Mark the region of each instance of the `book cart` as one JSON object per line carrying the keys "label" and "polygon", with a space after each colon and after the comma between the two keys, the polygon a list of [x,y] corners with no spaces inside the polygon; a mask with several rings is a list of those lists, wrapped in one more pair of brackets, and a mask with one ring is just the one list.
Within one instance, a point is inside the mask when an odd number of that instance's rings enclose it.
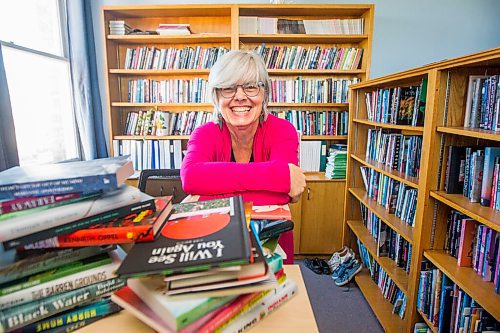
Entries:
{"label": "book cart", "polygon": [[[351,87],[348,150],[348,162],[343,241],[345,245],[358,249],[357,241],[363,245],[366,251],[386,274],[406,297],[406,310],[403,318],[394,313],[394,307],[383,295],[382,288],[371,278],[370,269],[365,269],[354,278],[386,332],[412,332],[416,322],[426,322],[433,332],[439,332],[432,320],[416,307],[419,301],[419,287],[422,261],[428,261],[438,269],[496,319],[500,321],[500,295],[495,293],[493,283],[484,281],[471,267],[459,267],[456,259],[446,251],[447,218],[451,210],[455,210],[496,232],[500,232],[500,211],[471,202],[461,194],[447,194],[444,189],[449,145],[485,147],[500,147],[500,132],[488,130],[465,128],[464,121],[470,75],[498,75],[500,71],[500,48],[486,51],[436,63],[364,82]],[[428,82],[425,103],[425,114],[422,126],[397,125],[369,120],[365,94],[381,89],[420,85],[424,79]],[[369,129],[382,129],[386,133],[422,136],[422,142],[419,173],[416,178],[366,157],[366,151]],[[414,207],[415,218],[412,226],[387,210],[380,202],[370,197],[364,184],[360,167],[367,167],[390,179],[404,184],[406,189],[415,189],[418,193]],[[407,267],[386,256],[377,256],[380,245],[363,222],[360,204],[402,239],[411,245],[410,255],[411,260]]]}
{"label": "book cart", "polygon": [[[297,80],[351,80],[355,78],[363,83],[368,77],[370,68],[374,5],[267,5],[263,4],[199,5],[168,5],[112,6],[103,8],[103,24],[105,40],[105,77],[108,100],[107,112],[108,116],[110,147],[116,150],[118,140],[129,141],[133,147],[136,142],[158,141],[158,146],[165,144],[175,146],[175,150],[185,150],[190,131],[163,135],[153,135],[147,132],[127,131],[128,118],[131,113],[148,110],[167,111],[171,114],[198,112],[211,113],[212,105],[205,95],[182,101],[164,102],[138,102],[130,97],[129,82],[135,80],[203,80],[207,80],[210,69],[206,66],[184,69],[124,69],[128,48],[183,49],[187,47],[206,49],[214,47],[229,50],[252,50],[260,46],[269,48],[278,47],[299,47],[323,50],[327,48],[363,48],[362,58],[357,69],[268,69],[272,80],[292,81]],[[312,172],[307,174],[307,188],[300,203],[291,205],[294,223],[295,254],[330,254],[341,247],[342,211],[344,196],[345,180],[332,180],[325,177],[324,172]],[[246,19],[256,22],[261,19],[314,20],[345,19],[363,19],[364,30],[361,34],[327,33],[306,34],[302,33],[241,33],[240,23]],[[327,99],[321,102],[271,100],[269,104],[270,111],[283,116],[290,110],[298,110],[303,114],[309,113],[311,117],[330,111],[336,113],[348,111],[348,100],[334,101]],[[122,20],[129,26],[144,31],[154,31],[160,23],[168,24],[181,23],[190,25],[191,35],[109,35],[109,21]],[[347,135],[324,134],[302,135],[301,140],[326,141],[326,147],[333,143],[346,143]],[[331,200],[338,204],[331,205]]]}

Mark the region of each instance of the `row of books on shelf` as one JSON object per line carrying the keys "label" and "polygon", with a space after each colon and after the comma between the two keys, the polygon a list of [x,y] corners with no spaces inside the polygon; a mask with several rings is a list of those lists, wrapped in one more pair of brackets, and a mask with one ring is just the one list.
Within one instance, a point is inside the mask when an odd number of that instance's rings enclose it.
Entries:
{"label": "row of books on shelf", "polygon": [[483,281],[494,283],[496,292],[500,294],[500,284],[498,280],[500,272],[500,253],[499,249],[500,243],[500,233],[459,212],[453,210],[448,214],[447,223],[447,230],[445,242],[445,250],[452,256],[457,259],[457,265],[461,267],[472,267],[476,273],[482,277]]}
{"label": "row of books on shelf", "polygon": [[390,214],[394,214],[403,221],[414,227],[415,221],[418,193],[417,189],[411,187],[403,183],[389,177],[367,166],[361,166],[360,169],[364,185],[367,195],[387,210]]}
{"label": "row of books on shelf", "polygon": [[468,82],[466,106],[465,105],[464,127],[467,128],[479,128],[487,130],[500,131],[500,75],[471,75]]}
{"label": "row of books on shelf", "polygon": [[362,203],[360,203],[361,211],[361,216],[363,224],[371,235],[372,235],[377,245],[377,251],[376,255],[379,257],[388,257],[396,262],[396,266],[402,268],[407,272],[409,272],[411,260],[412,245],[399,234],[397,232],[390,228],[376,215]]}
{"label": "row of books on shelf", "polygon": [[[132,187],[121,185],[133,172],[131,161],[123,158],[106,159],[29,167],[16,167],[0,173],[0,195],[3,207],[10,207],[11,211],[0,215],[2,222],[1,240],[5,249],[17,248],[15,252],[9,250],[10,262],[0,266],[0,330],[7,332],[29,329],[37,332],[69,329],[75,325],[81,327],[125,308],[159,332],[187,332],[242,331],[252,326],[267,314],[280,306],[297,292],[297,285],[284,274],[281,256],[275,253],[278,234],[272,242],[259,241],[261,236],[246,227],[254,215],[250,205],[245,207],[240,197],[173,205],[170,197],[153,198]],[[61,196],[71,193],[96,193],[92,198],[83,197],[77,202],[70,199],[57,201],[41,200],[42,196]],[[76,233],[81,233],[81,241],[67,246],[46,240],[48,234],[56,235],[57,240]],[[127,254],[111,243],[136,242]],[[39,251],[33,248],[57,247],[56,249]],[[130,234],[137,229],[143,230],[135,237]],[[115,239],[122,230],[125,238]],[[109,301],[109,295],[120,308]]]}
{"label": "row of books on shelf", "polygon": [[371,255],[361,241],[357,239],[358,248],[362,263],[365,267],[369,269],[370,275],[372,279],[377,285],[383,296],[389,303],[393,305],[392,313],[397,315],[401,318],[404,318],[406,307],[406,295],[398,288],[394,282],[385,271]]}
{"label": "row of books on shelf", "polygon": [[423,125],[424,118],[427,87],[427,78],[424,78],[420,85],[402,87],[398,87],[386,89],[378,89],[374,91],[365,93],[365,97],[367,114],[368,119],[375,122],[402,125],[420,126]]}
{"label": "row of books on shelf", "polygon": [[325,173],[325,177],[332,179],[346,179],[347,157],[347,144],[332,144],[329,148],[328,152],[328,156],[326,162]]}
{"label": "row of books on shelf", "polygon": [[345,47],[327,47],[323,48],[320,46],[310,47],[296,46],[282,46],[276,45],[272,47],[266,47],[265,42],[255,48],[255,52],[261,55],[268,69],[316,69],[320,70],[327,69],[350,70],[358,69],[361,63],[362,56],[363,52],[363,48]]}
{"label": "row of books on shelf", "polygon": [[209,101],[208,90],[208,80],[201,78],[189,79],[154,80],[142,79],[128,81],[128,102],[137,103],[206,103]]}
{"label": "row of books on shelf", "polygon": [[364,21],[362,18],[342,19],[306,19],[302,20],[294,19],[288,19],[268,17],[244,16],[239,16],[239,30],[240,34],[363,34],[364,28]]}
{"label": "row of books on shelf", "polygon": [[366,149],[366,157],[385,165],[393,169],[412,177],[418,177],[420,168],[420,160],[422,148],[422,136],[411,136],[388,132],[387,130],[381,129],[368,129],[368,135]]}
{"label": "row of books on shelf", "polygon": [[210,47],[206,48],[199,46],[192,47],[188,46],[181,49],[172,47],[165,49],[163,48],[145,47],[127,48],[125,54],[124,69],[139,70],[145,70],[152,69],[156,70],[167,69],[209,69],[221,56],[230,50],[222,46],[218,47]]}
{"label": "row of books on shelf", "polygon": [[497,332],[500,328],[500,323],[483,308],[445,274],[428,262],[424,261],[422,264],[424,268],[420,273],[419,288],[417,302],[417,307],[420,312],[424,314],[432,325],[436,328],[438,332],[450,332],[454,333],[463,332]]}
{"label": "row of books on shelf", "polygon": [[293,124],[297,131],[304,135],[347,135],[348,125],[348,118],[349,116],[347,111],[320,111],[298,110],[286,110],[288,111],[270,112],[275,115],[288,121]]}
{"label": "row of books on shelf", "polygon": [[348,103],[348,96],[349,86],[359,82],[359,78],[345,79],[335,79],[331,78],[323,79],[305,79],[299,75],[296,79],[278,80],[271,80],[270,102],[285,103]]}
{"label": "row of books on shelf", "polygon": [[146,110],[142,111],[133,111],[128,113],[124,128],[124,135],[146,136],[147,135],[157,136],[178,135],[189,135],[198,127],[212,120],[212,112],[200,111],[185,111],[181,113],[175,112],[152,110]]}
{"label": "row of books on shelf", "polygon": [[500,211],[500,175],[500,147],[478,147],[448,146],[448,153],[445,176],[445,192],[452,194],[462,194],[472,202],[477,202],[484,206],[490,207]]}
{"label": "row of books on shelf", "polygon": [[159,169],[180,169],[184,153],[182,149],[182,140],[115,140],[113,142],[113,150],[116,156],[129,156],[133,164],[134,170]]}

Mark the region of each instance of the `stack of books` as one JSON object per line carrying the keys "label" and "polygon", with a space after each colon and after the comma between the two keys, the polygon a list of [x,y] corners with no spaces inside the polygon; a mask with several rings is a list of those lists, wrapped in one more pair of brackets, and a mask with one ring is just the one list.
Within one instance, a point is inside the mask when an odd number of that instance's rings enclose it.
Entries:
{"label": "stack of books", "polygon": [[191,34],[190,25],[191,24],[180,24],[182,23],[169,24],[161,23],[156,30],[156,32],[160,35],[187,35]]}
{"label": "stack of books", "polygon": [[175,205],[172,214],[153,242],[145,243],[136,243],[131,249],[117,272],[121,277],[128,278],[127,287],[121,289],[111,297],[114,301],[158,332],[204,332],[225,331],[229,332],[246,330],[296,293],[297,285],[284,274],[281,257],[268,250],[264,251],[257,237],[248,227],[250,213],[246,213],[240,196],[231,198]]}
{"label": "stack of books", "polygon": [[347,154],[347,146],[344,144],[335,144],[330,147],[329,152],[327,159],[325,174],[326,177],[332,179],[346,179]]}
{"label": "stack of books", "polygon": [[110,35],[125,35],[129,34],[132,29],[124,20],[110,20],[109,23],[109,31]]}
{"label": "stack of books", "polygon": [[[50,328],[64,330],[77,323],[82,326],[120,310],[107,296],[125,285],[125,281],[114,274],[126,254],[120,249],[108,244],[125,242],[117,239],[119,232],[118,227],[131,222],[132,216],[149,216],[149,210],[156,210],[154,199],[133,188],[121,184],[133,173],[132,162],[125,158],[104,159],[27,167],[15,167],[0,173],[0,239],[6,252],[2,254],[0,272],[0,331],[8,332],[19,329],[38,332]],[[138,238],[153,239],[147,234],[153,232],[153,223],[143,228]]]}

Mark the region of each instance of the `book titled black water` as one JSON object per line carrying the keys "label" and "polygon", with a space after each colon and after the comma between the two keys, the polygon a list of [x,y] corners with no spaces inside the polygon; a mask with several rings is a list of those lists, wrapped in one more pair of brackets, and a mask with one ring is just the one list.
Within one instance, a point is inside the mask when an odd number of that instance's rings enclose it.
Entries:
{"label": "book titled black water", "polygon": [[137,276],[161,273],[166,275],[204,270],[216,267],[222,267],[250,263],[251,249],[248,230],[246,223],[242,200],[240,196],[236,197],[175,205],[174,210],[169,220],[163,227],[153,242],[135,244],[130,251],[117,272],[120,276]]}
{"label": "book titled black water", "polygon": [[21,167],[19,166],[0,172],[0,200],[4,200],[27,197],[69,193],[88,193],[97,192],[102,190],[115,189],[134,173],[132,162],[125,157],[114,157],[93,160],[51,164],[27,166]]}

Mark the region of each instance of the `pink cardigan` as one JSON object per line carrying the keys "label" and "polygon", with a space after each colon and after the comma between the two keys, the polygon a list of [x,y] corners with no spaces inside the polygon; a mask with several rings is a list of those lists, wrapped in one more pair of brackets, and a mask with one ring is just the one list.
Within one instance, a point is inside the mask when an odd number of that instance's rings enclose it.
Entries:
{"label": "pink cardigan", "polygon": [[255,205],[284,204],[289,202],[290,179],[288,163],[298,164],[298,137],[295,128],[288,121],[269,114],[267,120],[258,128],[254,138],[253,153],[254,162],[248,163],[240,163],[230,162],[231,156],[231,140],[229,131],[225,123],[221,131],[216,123],[210,122],[200,127],[193,132],[188,143],[188,149],[181,168],[181,175],[183,187],[186,193],[200,196],[200,200],[232,196],[237,195],[242,195],[244,201],[251,201]]}

